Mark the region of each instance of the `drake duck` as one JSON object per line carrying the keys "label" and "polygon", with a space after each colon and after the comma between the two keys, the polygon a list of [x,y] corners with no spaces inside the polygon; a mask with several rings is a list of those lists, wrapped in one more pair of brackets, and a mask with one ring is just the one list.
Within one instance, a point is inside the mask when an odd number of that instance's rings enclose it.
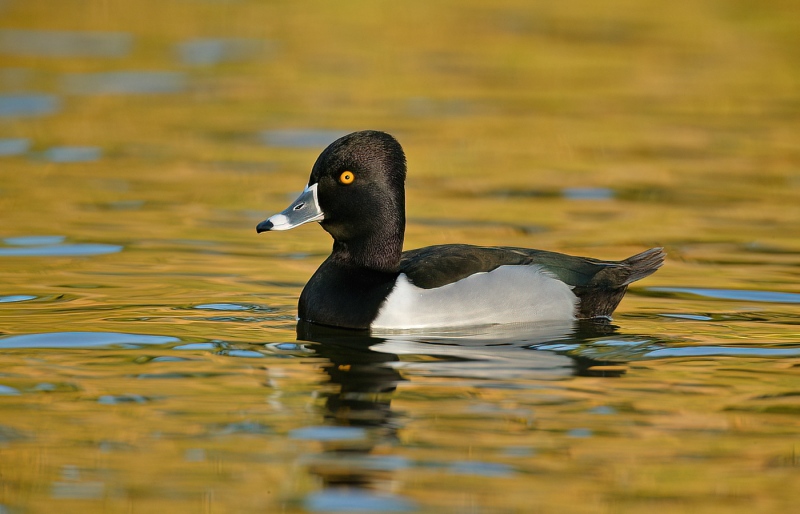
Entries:
{"label": "drake duck", "polygon": [[405,197],[406,159],[402,148],[393,136],[379,131],[360,131],[344,136],[330,144],[317,158],[304,191],[290,206],[257,225],[257,232],[288,230],[316,220],[334,239],[332,252],[308,281],[299,299],[298,319],[313,323],[351,329],[380,331],[441,329],[483,325],[603,318],[608,319],[623,297],[629,284],[655,272],[663,264],[665,253],[662,248],[653,248],[621,261],[606,261],[526,248],[473,246],[464,244],[440,245],[402,251],[405,227]]}

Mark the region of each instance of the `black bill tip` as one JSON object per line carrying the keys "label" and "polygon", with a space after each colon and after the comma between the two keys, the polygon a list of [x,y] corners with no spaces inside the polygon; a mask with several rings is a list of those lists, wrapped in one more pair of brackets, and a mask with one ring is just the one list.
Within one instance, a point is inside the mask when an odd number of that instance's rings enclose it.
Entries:
{"label": "black bill tip", "polygon": [[274,226],[272,222],[268,219],[264,221],[263,221],[257,225],[256,229],[257,233],[261,233],[263,232],[270,231],[273,227]]}

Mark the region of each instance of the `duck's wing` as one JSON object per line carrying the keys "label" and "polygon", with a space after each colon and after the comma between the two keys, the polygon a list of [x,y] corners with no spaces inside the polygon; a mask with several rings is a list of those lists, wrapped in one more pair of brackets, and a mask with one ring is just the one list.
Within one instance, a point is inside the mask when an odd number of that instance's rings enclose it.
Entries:
{"label": "duck's wing", "polygon": [[662,265],[666,254],[662,248],[654,248],[621,261],[607,261],[533,249],[506,247],[482,247],[467,245],[439,245],[403,252],[399,269],[418,287],[428,289],[440,287],[452,283],[476,273],[489,272],[503,265],[537,265],[573,288],[573,292],[580,298],[579,317],[587,318],[609,316],[621,299],[628,285],[653,273]]}

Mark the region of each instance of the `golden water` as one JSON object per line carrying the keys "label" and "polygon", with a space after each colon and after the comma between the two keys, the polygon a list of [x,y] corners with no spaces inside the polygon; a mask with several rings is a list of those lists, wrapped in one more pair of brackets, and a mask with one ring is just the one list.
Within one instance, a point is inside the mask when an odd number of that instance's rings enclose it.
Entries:
{"label": "golden water", "polygon": [[[797,2],[703,1],[439,2],[82,1],[0,0],[0,513],[77,512],[644,512],[790,512],[800,498],[800,39]],[[338,334],[296,333],[294,308],[302,286],[330,249],[330,239],[318,226],[256,236],[255,224],[283,208],[304,185],[317,153],[338,134],[370,127],[396,134],[409,156],[407,248],[448,242],[533,247],[614,260],[660,244],[670,252],[666,267],[631,289],[615,315],[615,328],[550,327],[461,338],[359,338]]]}

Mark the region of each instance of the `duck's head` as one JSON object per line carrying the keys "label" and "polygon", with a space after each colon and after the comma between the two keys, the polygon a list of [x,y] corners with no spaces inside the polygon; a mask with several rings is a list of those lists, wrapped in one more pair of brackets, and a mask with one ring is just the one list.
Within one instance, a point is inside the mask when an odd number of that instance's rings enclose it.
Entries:
{"label": "duck's head", "polygon": [[318,221],[324,229],[332,235],[335,241],[351,247],[351,251],[365,245],[386,244],[399,237],[399,244],[401,248],[405,222],[405,200],[404,185],[406,173],[406,163],[404,153],[400,145],[391,135],[378,131],[362,131],[349,134],[333,142],[320,154],[313,167],[307,186],[298,198],[286,209],[262,222],[257,227],[258,232],[290,229],[312,221]]}

